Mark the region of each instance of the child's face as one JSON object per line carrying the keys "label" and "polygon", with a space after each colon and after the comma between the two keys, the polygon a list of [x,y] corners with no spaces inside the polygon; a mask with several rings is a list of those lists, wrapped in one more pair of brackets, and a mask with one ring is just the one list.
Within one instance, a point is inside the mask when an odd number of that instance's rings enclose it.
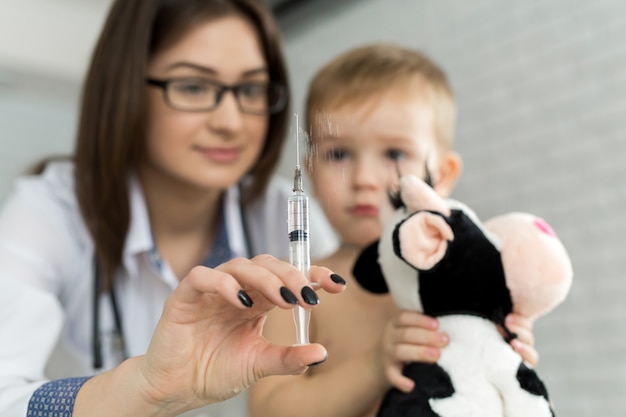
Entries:
{"label": "child's face", "polygon": [[442,151],[436,146],[434,109],[421,96],[405,89],[394,89],[381,97],[377,97],[364,103],[352,104],[329,110],[320,123],[313,127],[313,148],[307,164],[315,195],[333,226],[340,235],[343,243],[363,247],[378,238],[381,232],[380,215],[384,217],[391,212],[388,197],[388,190],[397,188],[398,174],[414,174],[424,177],[428,160],[428,170],[437,182]]}

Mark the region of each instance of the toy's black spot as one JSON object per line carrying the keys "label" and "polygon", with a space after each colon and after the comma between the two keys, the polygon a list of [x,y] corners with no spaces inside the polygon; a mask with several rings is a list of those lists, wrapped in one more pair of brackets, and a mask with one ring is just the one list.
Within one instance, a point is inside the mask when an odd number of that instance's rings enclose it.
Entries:
{"label": "toy's black spot", "polygon": [[[548,396],[547,389],[534,370],[529,368],[522,362],[518,368],[516,376],[521,388],[530,393],[534,395],[541,396],[549,402],[549,398]],[[555,416],[554,411],[550,408],[551,413],[553,417]]]}
{"label": "toy's black spot", "polygon": [[428,271],[420,270],[418,275],[420,297],[425,314],[433,316],[452,314],[474,314],[499,323],[512,309],[511,296],[506,284],[500,252],[487,238],[473,220],[461,210],[452,210],[450,215],[446,220],[454,232],[455,239],[450,242],[445,256],[435,267]]}
{"label": "toy's black spot", "polygon": [[447,398],[453,395],[455,391],[449,376],[443,368],[437,364],[416,363],[412,363],[405,366],[403,374],[416,382],[414,390],[409,393],[402,392],[394,388],[389,391],[384,398],[378,413],[378,417],[412,417],[416,416],[425,417],[441,417],[430,408],[429,399],[436,399]]}
{"label": "toy's black spot", "polygon": [[533,369],[531,369],[522,362],[519,367],[517,373],[516,377],[522,389],[534,395],[541,396],[548,399],[547,391],[543,383],[539,378],[536,373]]}
{"label": "toy's black spot", "polygon": [[358,257],[353,267],[352,273],[357,281],[365,290],[378,294],[388,293],[389,291],[382,270],[378,261],[378,249],[379,241],[377,240],[365,248]]}

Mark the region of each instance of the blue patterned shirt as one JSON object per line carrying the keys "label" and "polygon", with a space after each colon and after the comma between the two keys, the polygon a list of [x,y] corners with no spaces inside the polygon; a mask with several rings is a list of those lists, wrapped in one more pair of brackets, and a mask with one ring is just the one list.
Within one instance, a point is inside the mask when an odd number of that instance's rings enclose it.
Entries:
{"label": "blue patterned shirt", "polygon": [[29,402],[27,412],[27,417],[72,417],[75,399],[81,387],[90,377],[77,377],[51,381],[42,385],[33,394]]}

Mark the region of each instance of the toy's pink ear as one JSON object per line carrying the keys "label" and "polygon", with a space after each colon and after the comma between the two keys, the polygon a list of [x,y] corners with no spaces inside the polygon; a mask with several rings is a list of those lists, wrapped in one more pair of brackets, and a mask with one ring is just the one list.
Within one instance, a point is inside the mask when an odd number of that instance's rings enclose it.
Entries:
{"label": "toy's pink ear", "polygon": [[436,193],[434,189],[418,177],[413,175],[404,175],[400,180],[401,198],[409,211],[426,210],[437,211],[447,216],[451,215],[448,204]]}
{"label": "toy's pink ear", "polygon": [[453,240],[454,236],[451,228],[447,223],[442,216],[428,212],[422,211],[414,214],[401,224],[398,232],[400,250],[400,254],[405,261],[414,267],[421,270],[430,270],[442,259],[446,252],[448,246],[448,242]]}

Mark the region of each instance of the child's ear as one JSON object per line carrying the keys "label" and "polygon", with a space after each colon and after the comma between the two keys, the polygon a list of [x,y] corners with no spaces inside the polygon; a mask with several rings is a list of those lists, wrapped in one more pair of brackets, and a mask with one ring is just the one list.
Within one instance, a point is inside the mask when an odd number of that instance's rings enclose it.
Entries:
{"label": "child's ear", "polygon": [[437,175],[435,178],[434,188],[440,196],[446,198],[451,194],[456,183],[462,171],[462,160],[459,154],[450,150],[442,156],[440,160]]}

